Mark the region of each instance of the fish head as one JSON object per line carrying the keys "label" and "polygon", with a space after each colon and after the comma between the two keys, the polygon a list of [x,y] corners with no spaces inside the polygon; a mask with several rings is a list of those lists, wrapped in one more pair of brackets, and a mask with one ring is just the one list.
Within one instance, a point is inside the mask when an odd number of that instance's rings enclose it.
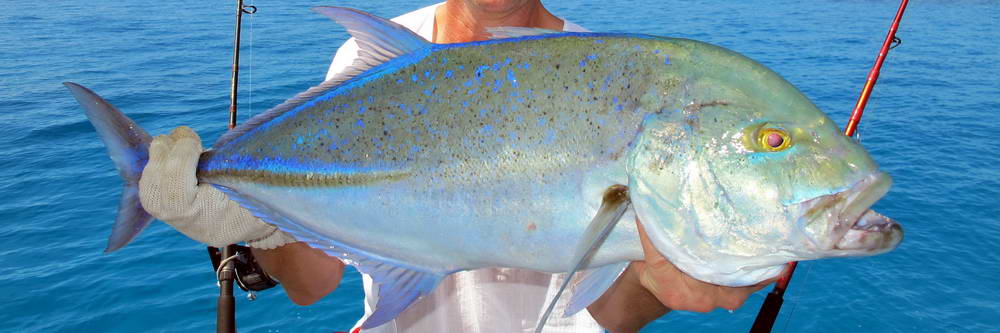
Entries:
{"label": "fish head", "polygon": [[859,256],[883,253],[895,248],[902,240],[902,229],[897,223],[869,209],[887,192],[892,182],[857,141],[842,134],[837,125],[791,84],[759,63],[727,50],[690,40],[683,57],[671,58],[677,72],[683,73],[683,89],[665,99],[660,111],[647,116],[630,153],[628,164],[630,196],[638,217],[657,250],[689,275],[703,281],[730,286],[751,285],[779,275],[787,262],[838,256]]}

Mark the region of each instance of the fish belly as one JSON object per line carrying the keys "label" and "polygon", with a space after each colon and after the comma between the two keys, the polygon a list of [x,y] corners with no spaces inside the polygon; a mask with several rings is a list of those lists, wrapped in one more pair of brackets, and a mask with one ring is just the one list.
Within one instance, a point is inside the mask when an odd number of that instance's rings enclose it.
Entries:
{"label": "fish belly", "polygon": [[[365,186],[337,187],[294,187],[251,183],[226,185],[286,219],[282,221],[269,221],[285,229],[308,230],[312,235],[302,239],[320,248],[331,245],[353,249],[384,262],[438,272],[449,272],[486,267],[513,267],[549,272],[569,271],[576,246],[600,204],[601,192],[614,182],[604,168],[587,172],[570,172],[564,177],[543,183],[514,178],[492,184],[442,184],[419,178]],[[590,263],[590,266],[640,259],[641,255],[634,223],[634,213],[629,211]]]}

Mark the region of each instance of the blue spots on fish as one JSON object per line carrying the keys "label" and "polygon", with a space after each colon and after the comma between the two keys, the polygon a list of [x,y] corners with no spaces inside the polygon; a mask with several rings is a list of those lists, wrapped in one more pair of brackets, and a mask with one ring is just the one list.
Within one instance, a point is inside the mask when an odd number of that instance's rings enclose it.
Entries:
{"label": "blue spots on fish", "polygon": [[507,80],[511,87],[515,89],[519,87],[519,85],[517,81],[517,78],[513,70],[509,69],[507,71]]}
{"label": "blue spots on fish", "polygon": [[367,107],[363,105],[358,107],[358,112],[356,112],[360,115],[362,115],[366,112],[367,108]]}
{"label": "blue spots on fish", "polygon": [[669,54],[664,54],[664,64],[666,65],[670,65],[670,58]]}
{"label": "blue spots on fish", "polygon": [[420,79],[419,78],[417,74],[412,74],[411,76],[411,80],[414,82],[416,82]]}
{"label": "blue spots on fish", "polygon": [[557,138],[557,133],[555,129],[551,128],[549,128],[544,139],[544,144],[549,145],[554,144]]}
{"label": "blue spots on fish", "polygon": [[355,123],[355,125],[356,127],[365,128],[365,123],[363,119],[358,119]]}
{"label": "blue spots on fish", "polygon": [[447,70],[446,72],[445,70],[444,77],[447,78],[452,78],[453,74],[453,71],[451,70]]}
{"label": "blue spots on fish", "polygon": [[606,42],[602,39],[595,39],[594,42],[596,44],[602,44]]}
{"label": "blue spots on fish", "polygon": [[302,136],[298,136],[296,141],[298,145],[302,145],[304,142],[304,138]]}
{"label": "blue spots on fish", "polygon": [[593,61],[597,59],[599,55],[595,54],[590,54],[586,56],[585,59],[581,60],[579,64],[579,67],[585,67],[588,63],[589,61]]}
{"label": "blue spots on fish", "polygon": [[481,65],[476,68],[475,74],[475,78],[477,81],[483,77],[484,73],[485,70],[489,70],[490,66],[485,65]]}

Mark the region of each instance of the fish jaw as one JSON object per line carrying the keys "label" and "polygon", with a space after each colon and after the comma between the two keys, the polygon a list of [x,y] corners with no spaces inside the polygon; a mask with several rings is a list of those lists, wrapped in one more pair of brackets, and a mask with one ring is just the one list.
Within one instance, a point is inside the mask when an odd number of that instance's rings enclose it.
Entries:
{"label": "fish jaw", "polygon": [[836,256],[858,256],[873,255],[887,252],[897,247],[902,240],[903,232],[899,223],[870,209],[872,205],[887,193],[891,184],[891,179],[885,172],[873,172],[845,190],[832,194],[820,196],[797,204],[799,210],[804,213],[800,218],[800,223],[807,242],[805,248],[812,253],[804,255],[806,259]]}

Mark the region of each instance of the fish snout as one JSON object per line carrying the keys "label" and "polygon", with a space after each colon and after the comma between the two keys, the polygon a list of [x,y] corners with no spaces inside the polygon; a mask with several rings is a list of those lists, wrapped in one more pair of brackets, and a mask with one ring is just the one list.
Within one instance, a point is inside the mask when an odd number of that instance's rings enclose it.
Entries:
{"label": "fish snout", "polygon": [[885,252],[897,246],[902,239],[902,228],[897,222],[871,210],[871,206],[887,193],[891,184],[891,178],[885,172],[875,172],[857,182],[844,191],[822,196],[803,202],[801,208],[804,213],[802,218],[806,220],[804,231],[814,250],[821,253],[835,250],[837,256],[867,255]]}

